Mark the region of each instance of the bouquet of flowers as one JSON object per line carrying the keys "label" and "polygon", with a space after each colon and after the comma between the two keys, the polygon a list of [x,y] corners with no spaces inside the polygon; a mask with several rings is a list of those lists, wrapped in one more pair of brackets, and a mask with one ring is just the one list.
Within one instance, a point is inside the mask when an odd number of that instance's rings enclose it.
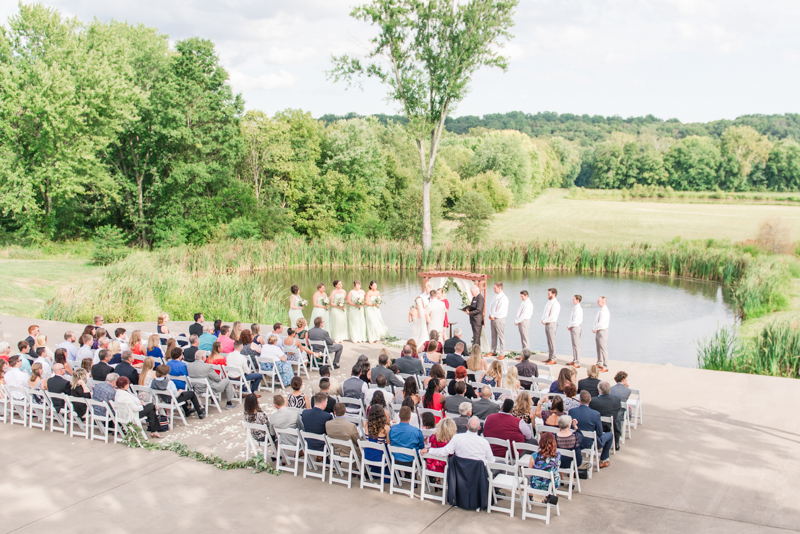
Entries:
{"label": "bouquet of flowers", "polygon": [[303,299],[299,299],[296,301],[296,305],[301,307],[305,307],[307,304],[307,300]]}
{"label": "bouquet of flowers", "polygon": [[384,301],[381,297],[377,296],[379,297],[374,297],[373,302],[374,305],[379,308],[380,306]]}
{"label": "bouquet of flowers", "polygon": [[352,299],[355,306],[356,306],[360,307],[364,305],[364,298],[360,296],[356,297],[357,298]]}
{"label": "bouquet of flowers", "polygon": [[327,308],[330,304],[330,299],[327,297],[323,297],[318,300],[319,303]]}
{"label": "bouquet of flowers", "polygon": [[333,305],[340,307],[343,307],[345,302],[345,296],[340,294],[335,297],[333,301]]}

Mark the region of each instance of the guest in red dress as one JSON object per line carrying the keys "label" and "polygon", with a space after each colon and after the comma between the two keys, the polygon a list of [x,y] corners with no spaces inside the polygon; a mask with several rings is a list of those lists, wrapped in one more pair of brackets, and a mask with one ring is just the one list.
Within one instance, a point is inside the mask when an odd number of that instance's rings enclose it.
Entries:
{"label": "guest in red dress", "polygon": [[[455,422],[450,418],[443,418],[437,423],[435,431],[429,438],[430,443],[429,448],[439,448],[443,447],[456,435],[457,431]],[[440,460],[426,459],[427,469],[433,471],[443,473],[446,465],[446,460]]]}

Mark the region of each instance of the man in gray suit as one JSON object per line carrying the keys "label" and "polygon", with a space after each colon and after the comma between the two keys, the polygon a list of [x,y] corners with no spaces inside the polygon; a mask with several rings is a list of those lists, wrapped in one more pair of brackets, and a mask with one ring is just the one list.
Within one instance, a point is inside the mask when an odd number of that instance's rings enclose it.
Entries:
{"label": "man in gray suit", "polygon": [[[225,408],[229,410],[236,407],[232,401],[235,395],[234,388],[230,380],[226,378],[222,380],[210,364],[205,363],[206,355],[201,355],[198,350],[195,361],[186,363],[187,372],[189,377],[199,379],[206,378],[210,384],[213,391],[218,394],[222,393],[222,398],[226,405]],[[193,389],[199,396],[205,393],[205,385],[199,385],[193,384]]]}
{"label": "man in gray suit", "polygon": [[424,369],[421,360],[413,358],[412,353],[412,348],[407,344],[403,349],[402,357],[395,360],[394,364],[398,366],[400,373],[406,374],[423,375],[424,373]]}
{"label": "man in gray suit", "polygon": [[471,401],[465,396],[466,390],[466,384],[463,382],[456,382],[454,388],[455,394],[445,397],[445,411],[448,413],[459,414],[462,403],[471,404]]}
{"label": "man in gray suit", "polygon": [[372,383],[377,383],[377,379],[378,375],[382,375],[386,377],[388,383],[396,387],[403,387],[403,381],[398,378],[391,370],[387,368],[388,362],[388,356],[385,354],[380,354],[379,357],[378,365],[371,370],[371,379]]}
{"label": "man in gray suit", "polygon": [[[628,374],[624,371],[619,371],[614,377],[616,384],[610,388],[610,396],[615,398],[621,402],[627,402],[631,393],[627,380]],[[620,403],[620,407],[617,417],[615,416],[615,429],[617,436],[621,435],[625,412],[627,408],[623,408]],[[619,448],[619,441],[617,444],[617,448]]]}
{"label": "man in gray suit", "polygon": [[334,369],[338,369],[343,346],[334,342],[327,331],[323,329],[324,324],[322,316],[314,319],[314,327],[308,331],[308,337],[309,341],[324,342],[327,346],[329,353],[334,355],[332,364]]}
{"label": "man in gray suit", "polygon": [[480,393],[480,398],[472,402],[472,415],[477,416],[480,420],[485,420],[488,416],[500,412],[500,407],[492,399],[493,394],[490,386],[484,386]]}
{"label": "man in gray suit", "polygon": [[[273,403],[276,409],[275,413],[269,415],[270,426],[269,427],[273,438],[277,437],[274,431],[276,429],[297,429],[301,423],[300,418],[302,410],[295,408],[286,407],[286,398],[282,395],[275,395],[273,398]],[[285,444],[292,446],[296,444],[298,440],[293,436],[285,438]]]}

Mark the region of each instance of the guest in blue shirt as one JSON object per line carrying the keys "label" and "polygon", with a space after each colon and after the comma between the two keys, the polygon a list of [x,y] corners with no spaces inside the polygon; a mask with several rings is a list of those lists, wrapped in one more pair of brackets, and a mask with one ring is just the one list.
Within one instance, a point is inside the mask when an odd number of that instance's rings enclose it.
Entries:
{"label": "guest in blue shirt", "polygon": [[[582,432],[588,431],[592,431],[596,432],[598,447],[602,449],[600,456],[600,468],[608,467],[610,464],[609,456],[610,448],[613,443],[613,433],[604,431],[600,413],[588,406],[592,399],[590,393],[584,390],[580,394],[580,406],[569,411],[567,414],[577,421],[578,430]],[[593,444],[591,438],[584,437],[581,444],[582,449],[587,449],[591,448]]]}
{"label": "guest in blue shirt", "polygon": [[[334,418],[332,415],[324,410],[327,404],[328,395],[321,391],[316,394],[314,398],[314,407],[303,411],[301,417],[302,428],[305,432],[322,435],[326,435],[326,423]],[[324,446],[324,442],[316,439],[308,439],[308,447],[314,450],[323,450]]]}
{"label": "guest in blue shirt", "polygon": [[[170,375],[173,376],[188,376],[188,372],[186,364],[183,361],[182,350],[175,346],[170,353],[170,359],[166,364],[171,368]],[[173,380],[173,382],[178,389],[186,389],[186,382],[179,380]]]}
{"label": "guest in blue shirt", "polygon": [[[419,450],[425,447],[423,434],[419,429],[409,424],[411,416],[411,409],[407,406],[403,406],[399,412],[400,423],[392,427],[389,433],[389,441],[391,445],[415,450]],[[414,457],[405,454],[398,454],[394,456],[396,462],[403,465],[412,465]]]}
{"label": "guest in blue shirt", "polygon": [[217,340],[217,336],[212,333],[213,329],[213,326],[208,326],[201,336],[199,336],[199,340],[198,349],[206,351],[211,352],[213,345]]}

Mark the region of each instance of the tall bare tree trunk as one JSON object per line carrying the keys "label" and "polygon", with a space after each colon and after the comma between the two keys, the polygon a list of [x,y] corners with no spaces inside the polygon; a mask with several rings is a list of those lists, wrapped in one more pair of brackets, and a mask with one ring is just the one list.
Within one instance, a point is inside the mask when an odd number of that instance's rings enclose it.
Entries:
{"label": "tall bare tree trunk", "polygon": [[431,208],[430,195],[431,183],[427,177],[423,177],[423,214],[422,237],[422,242],[423,250],[429,250],[432,246],[432,229],[430,209]]}

